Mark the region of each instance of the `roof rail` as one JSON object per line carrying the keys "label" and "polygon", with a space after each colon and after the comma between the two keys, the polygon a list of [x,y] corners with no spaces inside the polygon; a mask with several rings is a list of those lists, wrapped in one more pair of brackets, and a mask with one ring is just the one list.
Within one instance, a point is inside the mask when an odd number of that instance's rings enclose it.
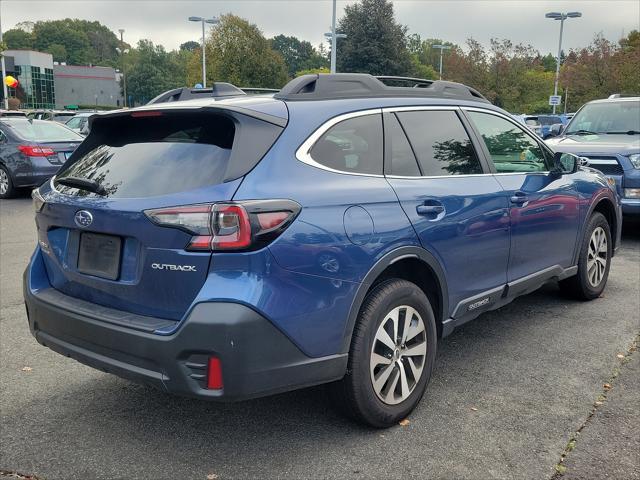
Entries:
{"label": "roof rail", "polygon": [[275,93],[280,91],[281,90],[272,88],[250,87],[239,87],[243,92],[249,95],[264,94],[271,93]]}
{"label": "roof rail", "polygon": [[147,103],[147,105],[153,104],[196,99],[206,97],[212,97],[216,98],[246,95],[244,91],[229,83],[223,82],[215,82],[211,88],[195,88],[183,87],[170,90],[159,95]]}
{"label": "roof rail", "polygon": [[434,80],[430,80],[418,78],[398,76],[377,76],[375,77],[386,85],[392,87],[408,86],[412,88],[425,88],[433,84]]}
{"label": "roof rail", "polygon": [[[439,80],[435,81],[408,77],[377,77],[367,74],[341,73],[339,74],[311,74],[298,77],[291,81],[275,94],[274,98],[290,101],[299,100],[322,100],[356,98],[397,97],[413,97],[452,98],[479,101],[489,103],[487,99],[474,89],[459,83]],[[406,86],[393,86],[399,83]]]}

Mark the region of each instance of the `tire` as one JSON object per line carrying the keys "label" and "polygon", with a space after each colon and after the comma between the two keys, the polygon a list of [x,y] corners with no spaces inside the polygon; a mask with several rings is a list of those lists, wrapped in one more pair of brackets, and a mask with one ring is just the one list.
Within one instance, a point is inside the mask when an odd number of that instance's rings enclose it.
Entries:
{"label": "tire", "polygon": [[[433,310],[423,291],[413,283],[399,279],[389,279],[377,285],[365,298],[354,329],[349,355],[347,371],[345,378],[329,386],[330,397],[339,409],[360,423],[379,428],[390,427],[403,419],[416,407],[423,395],[430,378],[436,357],[437,333]],[[397,331],[393,351],[388,345],[392,335],[384,333]],[[412,319],[405,335],[405,320],[408,314]]]}
{"label": "tire", "polygon": [[11,176],[7,170],[4,165],[0,165],[0,199],[6,199],[11,198],[16,195],[16,190],[14,186],[12,181]]}
{"label": "tire", "polygon": [[600,212],[595,212],[590,219],[583,238],[578,263],[578,271],[576,275],[559,282],[560,287],[562,292],[571,297],[581,300],[592,300],[599,297],[605,288],[610,268],[612,249],[612,243],[610,229],[607,219]]}

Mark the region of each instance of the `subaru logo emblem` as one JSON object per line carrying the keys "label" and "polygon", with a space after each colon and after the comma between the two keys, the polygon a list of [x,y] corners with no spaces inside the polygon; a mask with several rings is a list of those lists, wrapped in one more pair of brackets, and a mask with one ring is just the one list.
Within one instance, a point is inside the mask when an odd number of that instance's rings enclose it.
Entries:
{"label": "subaru logo emblem", "polygon": [[75,213],[74,220],[76,225],[82,228],[85,228],[91,225],[93,221],[93,216],[89,211],[81,210]]}

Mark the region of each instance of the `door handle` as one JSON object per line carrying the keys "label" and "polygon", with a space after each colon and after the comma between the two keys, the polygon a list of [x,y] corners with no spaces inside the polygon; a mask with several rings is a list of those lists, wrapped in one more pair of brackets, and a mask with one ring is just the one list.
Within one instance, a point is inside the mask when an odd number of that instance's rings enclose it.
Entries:
{"label": "door handle", "polygon": [[435,214],[437,215],[441,213],[445,210],[443,205],[418,205],[416,208],[417,213],[420,215],[424,215]]}
{"label": "door handle", "polygon": [[514,192],[516,193],[512,196],[510,198],[511,203],[518,204],[523,204],[527,202],[528,201],[528,197],[525,193],[521,192]]}

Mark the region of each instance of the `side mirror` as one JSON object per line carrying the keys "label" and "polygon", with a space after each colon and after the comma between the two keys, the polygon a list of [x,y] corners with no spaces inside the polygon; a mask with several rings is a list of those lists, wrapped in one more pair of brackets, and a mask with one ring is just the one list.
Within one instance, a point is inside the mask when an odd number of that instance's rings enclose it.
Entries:
{"label": "side mirror", "polygon": [[576,155],[570,153],[556,152],[554,158],[555,167],[552,173],[561,174],[571,174],[577,172],[581,163],[581,159]]}

